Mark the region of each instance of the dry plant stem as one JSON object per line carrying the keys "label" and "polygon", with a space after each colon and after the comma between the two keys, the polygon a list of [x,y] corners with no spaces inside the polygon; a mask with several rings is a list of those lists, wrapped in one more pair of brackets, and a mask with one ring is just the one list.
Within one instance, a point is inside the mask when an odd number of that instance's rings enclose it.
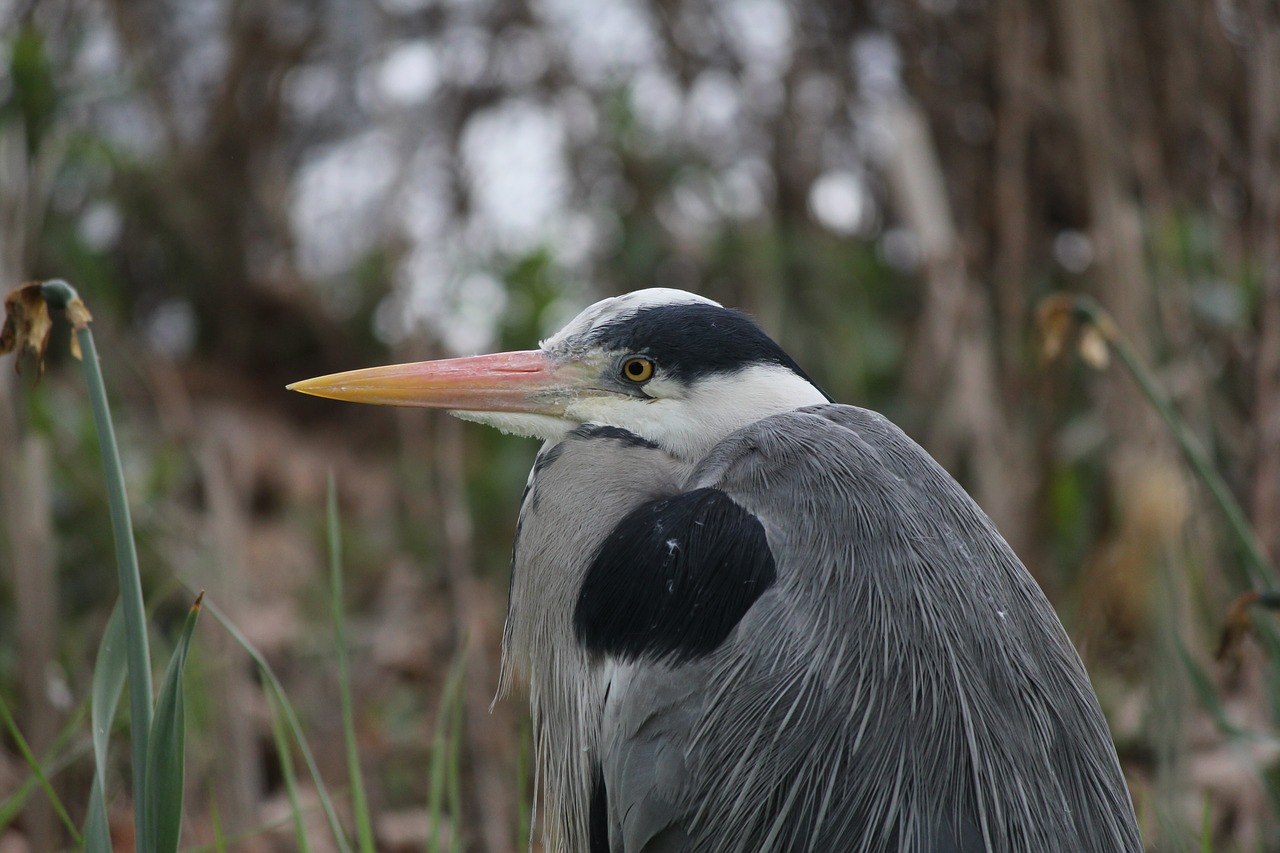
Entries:
{"label": "dry plant stem", "polygon": [[1075,307],[1087,321],[1100,331],[1166,425],[1188,462],[1208,489],[1245,553],[1245,570],[1251,585],[1260,592],[1277,586],[1277,572],[1266,556],[1242,509],[1196,439],[1187,428],[1150,373],[1121,334],[1112,320],[1095,301],[1086,296],[1076,299]]}
{"label": "dry plant stem", "polygon": [[[147,763],[147,739],[152,723],[152,681],[145,615],[139,570],[121,462],[116,441],[103,379],[92,334],[86,323],[75,328],[75,334],[80,345],[88,390],[100,445],[117,561],[122,608],[126,626],[131,723],[132,773],[135,825],[140,828],[144,826],[142,793],[145,789],[145,775]],[[62,280],[51,280],[42,285],[42,294],[51,307],[64,309],[79,298],[74,288]]]}

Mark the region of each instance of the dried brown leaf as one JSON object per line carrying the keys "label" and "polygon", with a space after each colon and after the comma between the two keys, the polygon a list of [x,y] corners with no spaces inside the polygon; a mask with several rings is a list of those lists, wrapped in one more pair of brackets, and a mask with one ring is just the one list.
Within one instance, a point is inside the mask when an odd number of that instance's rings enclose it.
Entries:
{"label": "dried brown leaf", "polygon": [[[93,318],[82,300],[78,297],[67,303],[66,310],[67,317],[76,331],[87,328]],[[72,356],[78,361],[83,359],[81,348],[78,335],[72,334],[70,341],[70,348]]]}
{"label": "dried brown leaf", "polygon": [[66,314],[74,329],[81,329],[86,328],[93,319],[82,299],[78,298],[70,300],[66,306]]}
{"label": "dried brown leaf", "polygon": [[1110,355],[1107,341],[1102,331],[1097,327],[1091,324],[1086,326],[1081,330],[1077,346],[1078,352],[1082,360],[1090,367],[1100,371],[1105,369],[1109,365]]}
{"label": "dried brown leaf", "polygon": [[1259,600],[1259,593],[1251,590],[1238,597],[1229,607],[1215,655],[1216,660],[1223,661],[1229,658],[1238,663],[1240,656],[1243,639],[1251,629],[1251,607]]}
{"label": "dried brown leaf", "polygon": [[19,356],[15,363],[15,371],[20,372],[22,350],[28,350],[36,358],[41,374],[44,367],[43,359],[52,327],[52,323],[46,302],[41,292],[41,282],[29,282],[9,292],[4,301],[5,318],[3,327],[0,331],[0,356],[16,350]]}
{"label": "dried brown leaf", "polygon": [[1076,323],[1072,299],[1064,294],[1054,294],[1042,300],[1037,309],[1037,324],[1041,337],[1041,349],[1043,357],[1048,361],[1056,359],[1064,350],[1067,340],[1074,334]]}

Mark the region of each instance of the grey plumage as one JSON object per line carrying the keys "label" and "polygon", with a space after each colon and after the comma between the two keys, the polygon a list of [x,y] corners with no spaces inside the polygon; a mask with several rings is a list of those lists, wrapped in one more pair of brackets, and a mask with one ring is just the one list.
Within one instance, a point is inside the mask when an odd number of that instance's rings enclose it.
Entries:
{"label": "grey plumage", "polygon": [[[692,467],[632,440],[580,430],[539,454],[521,509],[515,545],[500,692],[506,693],[519,673],[529,685],[536,766],[550,801],[546,804],[550,849],[586,850],[592,775],[599,758],[602,710],[608,683],[574,638],[571,615],[589,561],[615,524],[634,507],[648,500],[679,492]],[[538,602],[538,606],[522,606],[522,602]]]}
{"label": "grey plumage", "polygon": [[[511,611],[510,654],[541,661],[534,715],[553,739],[566,735],[565,716],[587,721],[580,744],[542,744],[548,789],[570,793],[568,800],[547,803],[569,850],[586,849],[584,803],[589,798],[592,759],[603,765],[613,850],[1100,851],[1141,850],[1128,796],[1103,718],[1078,656],[1037,586],[974,502],[928,455],[882,416],[850,406],[823,405],[767,418],[729,435],[694,469],[653,447],[572,435],[555,448],[558,458],[531,480],[515,554],[512,602],[572,596],[603,536],[632,507],[655,497],[707,486],[722,490],[762,521],[779,564],[779,578],[717,652],[690,665],[577,660],[595,689],[584,695],[578,679],[553,673],[564,663],[545,648],[573,648],[566,642],[524,643],[526,619],[548,631],[570,632],[568,606]],[[572,772],[545,763],[545,750],[579,762]]]}
{"label": "grey plumage", "polygon": [[981,510],[928,454],[879,414],[833,402],[747,317],[680,290],[648,290],[597,303],[534,351],[353,371],[290,386],[312,394],[386,404],[432,406],[546,442],[531,473],[517,529],[500,690],[522,677],[528,683],[546,850],[562,853],[731,853],[738,851],[851,851],[855,853],[1137,853],[1143,845],[1108,729],[1080,660],[1044,595]]}

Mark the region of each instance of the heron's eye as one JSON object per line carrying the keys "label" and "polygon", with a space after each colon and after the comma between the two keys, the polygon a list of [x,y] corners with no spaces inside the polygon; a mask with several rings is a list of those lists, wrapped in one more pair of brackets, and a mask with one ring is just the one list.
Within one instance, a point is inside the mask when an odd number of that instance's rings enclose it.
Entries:
{"label": "heron's eye", "polygon": [[624,378],[635,383],[641,383],[650,379],[654,371],[654,363],[648,359],[640,357],[632,357],[623,362],[622,371]]}

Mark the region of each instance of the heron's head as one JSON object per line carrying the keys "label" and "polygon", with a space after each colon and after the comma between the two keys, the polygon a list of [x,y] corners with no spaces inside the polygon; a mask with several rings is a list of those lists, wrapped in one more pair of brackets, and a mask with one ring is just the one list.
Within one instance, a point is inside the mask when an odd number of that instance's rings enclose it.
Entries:
{"label": "heron's head", "polygon": [[310,379],[290,385],[291,389],[319,396],[366,403],[447,409],[461,418],[489,424],[507,432],[555,441],[583,423],[620,427],[653,442],[678,457],[695,461],[732,431],[767,416],[828,400],[788,355],[748,317],[698,295],[672,289],[649,289],[599,301],[534,350],[371,368]]}

